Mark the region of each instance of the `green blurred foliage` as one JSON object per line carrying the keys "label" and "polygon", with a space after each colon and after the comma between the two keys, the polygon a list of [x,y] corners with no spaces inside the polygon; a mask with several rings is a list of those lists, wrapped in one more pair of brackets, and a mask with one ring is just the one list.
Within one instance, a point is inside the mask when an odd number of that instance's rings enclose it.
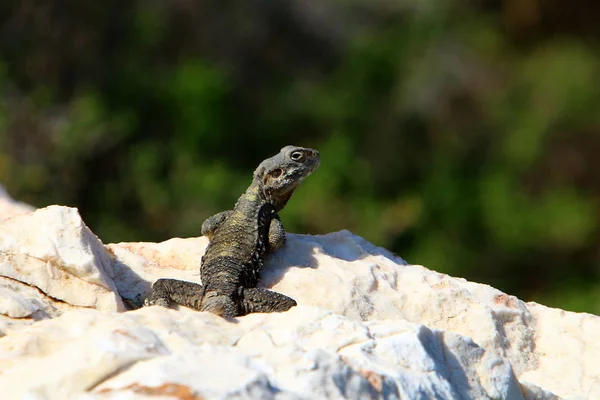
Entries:
{"label": "green blurred foliage", "polygon": [[489,284],[526,299],[577,311],[600,313],[600,95],[600,31],[593,11],[600,9],[590,0],[567,13],[553,0],[430,3],[415,1],[389,3],[360,0],[349,2],[232,2],[226,6],[216,1],[149,2],[49,3],[42,5],[13,0],[0,5],[0,180],[14,197],[40,207],[54,203],[78,206],[87,223],[105,242],[163,240],[176,236],[196,236],[204,218],[230,207],[249,183],[256,164],[288,144],[311,146],[322,152],[322,166],[298,191],[281,216],[289,231],[315,234],[347,229],[429,268]]}

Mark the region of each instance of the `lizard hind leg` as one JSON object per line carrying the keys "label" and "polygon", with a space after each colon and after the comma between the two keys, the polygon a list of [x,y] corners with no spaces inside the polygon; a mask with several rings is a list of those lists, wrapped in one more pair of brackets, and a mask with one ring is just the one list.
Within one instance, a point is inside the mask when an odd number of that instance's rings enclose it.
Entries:
{"label": "lizard hind leg", "polygon": [[154,284],[152,288],[152,295],[145,300],[144,305],[147,306],[158,305],[164,307],[168,307],[172,302],[193,308],[200,311],[207,311],[225,318],[238,316],[238,308],[230,296],[221,295],[211,291],[206,291],[203,285],[196,283],[171,279],[158,279]]}
{"label": "lizard hind leg", "polygon": [[147,306],[158,305],[164,307],[168,307],[173,302],[200,310],[205,291],[203,286],[197,283],[190,282],[173,279],[159,279],[152,285],[152,294],[145,300],[144,305]]}
{"label": "lizard hind leg", "polygon": [[256,313],[284,312],[297,305],[296,300],[277,292],[262,288],[249,288],[243,290],[241,305],[241,315],[258,312]]}
{"label": "lizard hind leg", "polygon": [[208,292],[205,298],[202,306],[201,311],[207,311],[225,318],[231,318],[235,317],[239,315],[238,308],[236,304],[230,296],[214,293],[216,292]]}

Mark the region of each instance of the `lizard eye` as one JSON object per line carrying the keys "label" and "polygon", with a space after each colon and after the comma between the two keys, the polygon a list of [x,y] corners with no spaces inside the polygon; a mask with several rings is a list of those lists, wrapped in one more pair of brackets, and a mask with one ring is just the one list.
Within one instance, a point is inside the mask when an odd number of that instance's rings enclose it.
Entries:
{"label": "lizard eye", "polygon": [[270,172],[271,177],[276,178],[280,177],[281,176],[283,172],[282,169],[276,169]]}
{"label": "lizard eye", "polygon": [[300,151],[295,151],[291,153],[290,158],[294,161],[302,161],[304,158],[304,153]]}

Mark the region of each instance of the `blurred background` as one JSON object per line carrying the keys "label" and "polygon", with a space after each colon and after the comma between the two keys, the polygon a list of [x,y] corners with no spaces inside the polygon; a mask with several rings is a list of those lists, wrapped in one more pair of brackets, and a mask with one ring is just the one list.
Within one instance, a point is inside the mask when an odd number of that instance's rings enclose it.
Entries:
{"label": "blurred background", "polygon": [[434,1],[430,0],[232,0],[57,1],[5,0],[0,3],[0,181],[14,198],[39,207],[57,203],[79,207],[85,221],[104,242],[161,241],[176,236],[198,236],[204,218],[231,207],[248,185],[256,165],[289,143],[317,148],[322,154],[321,167],[304,183],[281,215],[288,232],[317,234],[346,229],[391,250],[412,263],[493,286],[520,297],[571,310],[600,313],[600,14],[600,1],[582,0],[567,6],[559,0]]}

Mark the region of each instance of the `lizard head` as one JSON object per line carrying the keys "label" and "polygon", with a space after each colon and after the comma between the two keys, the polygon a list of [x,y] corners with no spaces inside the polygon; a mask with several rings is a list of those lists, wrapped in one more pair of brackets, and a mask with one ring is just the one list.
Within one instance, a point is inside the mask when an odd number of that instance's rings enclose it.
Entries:
{"label": "lizard head", "polygon": [[285,205],[295,190],[303,181],[308,176],[319,166],[320,160],[318,151],[313,149],[294,146],[286,146],[276,155],[263,161],[254,172],[254,179],[259,185],[261,190],[267,201],[273,205],[277,211],[281,210]]}

